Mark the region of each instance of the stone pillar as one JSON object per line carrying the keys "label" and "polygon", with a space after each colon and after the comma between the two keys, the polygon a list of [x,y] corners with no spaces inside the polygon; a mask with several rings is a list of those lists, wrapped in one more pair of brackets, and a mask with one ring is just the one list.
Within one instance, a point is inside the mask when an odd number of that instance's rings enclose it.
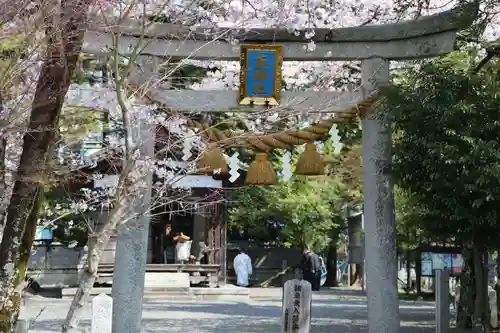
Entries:
{"label": "stone pillar", "polygon": [[[368,321],[369,333],[398,333],[400,329],[398,290],[397,289],[397,268],[396,237],[393,186],[391,176],[391,131],[388,119],[374,110],[362,118],[363,154],[364,202],[364,214],[367,288],[368,304]],[[365,60],[362,64],[363,83],[369,89],[389,84],[389,60],[374,58]]]}
{"label": "stone pillar", "polygon": [[112,332],[117,333],[141,333],[142,308],[144,292],[144,286],[147,257],[150,216],[149,211],[151,198],[152,176],[151,169],[148,165],[154,156],[154,128],[148,124],[146,119],[147,115],[131,114],[130,120],[131,128],[129,134],[132,140],[131,147],[139,147],[139,155],[135,166],[142,177],[137,181],[133,195],[132,202],[130,206],[129,216],[123,216],[128,220],[123,224],[119,225],[117,229],[117,241],[112,290],[113,304],[113,311]]}
{"label": "stone pillar", "polygon": [[449,272],[446,270],[435,270],[436,292],[436,311],[435,315],[436,323],[436,333],[447,333],[449,329],[450,312],[449,307]]}

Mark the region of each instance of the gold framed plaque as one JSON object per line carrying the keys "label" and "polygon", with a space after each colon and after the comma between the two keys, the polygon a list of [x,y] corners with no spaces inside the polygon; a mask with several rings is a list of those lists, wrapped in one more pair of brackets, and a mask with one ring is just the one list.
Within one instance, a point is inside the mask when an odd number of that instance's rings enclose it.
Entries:
{"label": "gold framed plaque", "polygon": [[259,44],[255,45],[242,45],[240,57],[240,76],[239,105],[279,105],[280,100],[282,73],[283,55],[283,45],[276,45]]}

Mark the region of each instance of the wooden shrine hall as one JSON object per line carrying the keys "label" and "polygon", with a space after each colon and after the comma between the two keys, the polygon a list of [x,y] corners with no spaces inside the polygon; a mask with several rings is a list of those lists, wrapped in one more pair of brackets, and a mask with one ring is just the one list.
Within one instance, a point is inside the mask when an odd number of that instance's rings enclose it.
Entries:
{"label": "wooden shrine hall", "polygon": [[[167,211],[166,207],[161,207],[166,211],[156,213],[151,222],[148,251],[148,271],[163,272],[181,272],[190,273],[190,285],[203,285],[214,287],[225,284],[226,280],[226,233],[225,204],[221,202],[212,203],[200,201],[197,208],[192,211],[182,212],[180,207],[171,207]],[[179,235],[188,236],[191,243],[190,254],[192,259],[184,263],[178,262],[176,258],[176,239]],[[198,195],[202,198],[211,196],[203,194],[208,190],[200,189],[195,189],[193,194]],[[199,176],[198,179],[202,179],[207,176]]]}
{"label": "wooden shrine hall", "polygon": [[[191,286],[202,286],[217,287],[226,283],[226,254],[227,238],[225,211],[225,204],[221,202],[213,203],[200,201],[199,208],[194,211],[171,213],[165,207],[163,212],[156,210],[150,224],[146,273],[188,273]],[[116,244],[116,236],[112,236],[104,252],[99,266],[97,284],[108,284],[112,282]],[[182,262],[176,260],[176,237],[180,234],[188,237],[191,244],[189,253],[192,259]],[[193,258],[199,258],[201,249],[200,243],[204,243],[206,251],[201,260],[197,261]],[[168,236],[166,231],[169,226],[172,232]],[[180,210],[173,208],[175,212]]]}
{"label": "wooden shrine hall", "polygon": [[[217,287],[226,283],[226,233],[226,227],[224,194],[225,190],[238,185],[206,175],[182,175],[177,181],[178,186],[191,188],[190,195],[177,202],[166,204],[157,204],[152,209],[149,230],[147,262],[146,273],[155,273],[156,279],[161,278],[161,273],[189,273],[189,281],[191,286],[202,286]],[[75,200],[81,199],[80,188],[88,188],[95,189],[115,185],[118,181],[122,166],[121,160],[109,159],[104,147],[100,153],[103,157],[94,166],[72,171],[70,182],[65,185],[64,192],[73,194]],[[99,264],[97,284],[111,284],[113,277],[116,246],[116,233],[111,238],[103,254]],[[176,259],[176,247],[179,234],[189,238],[190,245],[189,252],[190,259],[181,262]],[[172,136],[159,126],[156,130],[155,150],[159,151],[165,144],[165,138]],[[94,223],[94,230],[98,227],[100,221],[104,221],[108,215],[105,207],[101,211],[88,213],[87,217]],[[101,179],[93,179],[93,173],[104,175]],[[176,161],[181,161],[181,157],[176,157]],[[200,250],[204,252],[201,256]]]}

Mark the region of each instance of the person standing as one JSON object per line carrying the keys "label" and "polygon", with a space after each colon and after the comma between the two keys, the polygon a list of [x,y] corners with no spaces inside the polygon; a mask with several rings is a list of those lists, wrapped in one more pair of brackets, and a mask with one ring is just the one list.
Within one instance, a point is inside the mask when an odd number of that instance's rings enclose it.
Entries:
{"label": "person standing", "polygon": [[315,253],[309,249],[305,249],[304,252],[302,261],[301,265],[302,267],[303,279],[307,281],[311,284],[312,290],[317,291],[320,289],[321,281],[321,262],[319,256]]}
{"label": "person standing", "polygon": [[189,261],[190,257],[191,247],[192,242],[190,239],[190,237],[185,235],[182,232],[172,239],[176,242],[177,242],[175,249],[176,249],[175,257],[176,259],[176,263],[179,263],[184,264]]}
{"label": "person standing", "polygon": [[233,265],[236,274],[237,280],[237,285],[243,287],[247,287],[249,284],[249,276],[253,274],[251,258],[248,255],[245,250],[241,249],[238,255],[234,258]]}
{"label": "person standing", "polygon": [[171,240],[172,236],[171,237],[172,232],[172,228],[171,224],[166,224],[165,227],[165,233],[163,239],[163,263],[166,264],[168,263],[168,258],[167,260],[168,254],[168,244],[171,242],[167,242],[167,239]]}
{"label": "person standing", "polygon": [[306,248],[303,252],[303,254],[300,266],[301,266],[302,274],[303,279],[307,281],[312,285],[311,266],[311,257],[310,259],[311,252],[310,250]]}
{"label": "person standing", "polygon": [[319,255],[313,252],[311,252],[312,270],[312,290],[315,291],[319,291],[321,286],[321,260]]}

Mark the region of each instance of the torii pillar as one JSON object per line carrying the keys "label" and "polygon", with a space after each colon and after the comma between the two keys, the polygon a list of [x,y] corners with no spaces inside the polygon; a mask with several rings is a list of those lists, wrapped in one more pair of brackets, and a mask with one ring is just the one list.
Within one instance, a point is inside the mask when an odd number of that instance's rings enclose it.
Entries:
{"label": "torii pillar", "polygon": [[[391,177],[392,147],[392,131],[389,115],[379,108],[384,106],[383,102],[374,109],[362,116],[363,169],[364,191],[364,212],[366,266],[368,309],[368,323],[369,333],[398,333],[400,329],[400,319],[397,283],[397,256],[395,210],[393,184]],[[391,26],[400,36],[413,36],[406,47],[397,47],[398,35],[389,40],[386,45],[388,52],[396,52],[387,57],[375,52],[362,61],[362,77],[363,87],[369,91],[390,85],[389,69],[391,60],[403,60],[410,47],[414,48],[412,58],[427,58],[442,55],[453,51],[457,31],[471,24],[477,10],[476,3],[443,13],[425,19]]]}
{"label": "torii pillar", "polygon": [[[371,333],[398,333],[400,328],[399,305],[397,281],[396,227],[395,222],[393,187],[391,176],[392,142],[391,127],[387,115],[376,110],[372,110],[362,118],[364,198],[365,242],[368,307],[368,317],[369,329]],[[373,58],[362,61],[362,82],[373,90],[389,83],[389,60],[380,58]]]}

